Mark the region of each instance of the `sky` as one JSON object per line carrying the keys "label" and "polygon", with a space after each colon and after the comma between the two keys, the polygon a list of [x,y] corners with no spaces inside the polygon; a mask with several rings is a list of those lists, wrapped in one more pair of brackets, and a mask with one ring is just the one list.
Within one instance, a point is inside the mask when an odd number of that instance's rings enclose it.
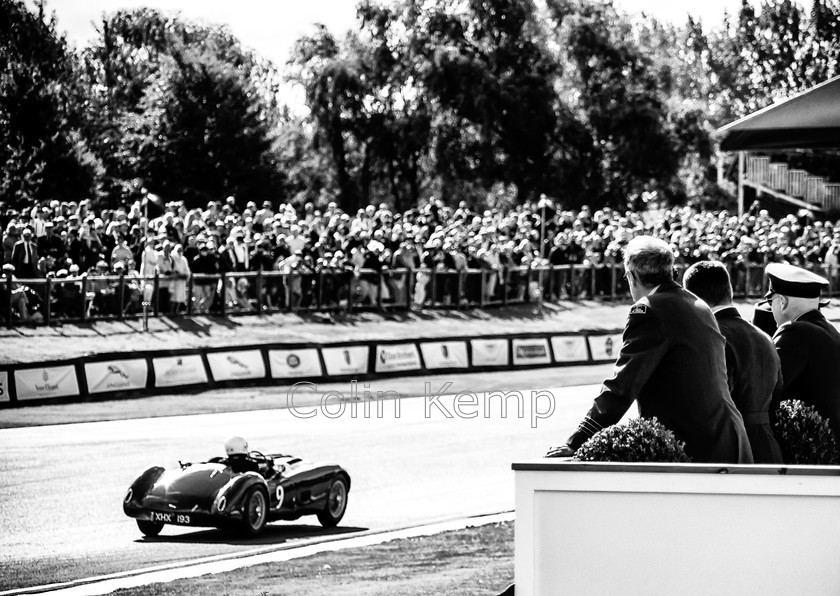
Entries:
{"label": "sky", "polygon": [[[322,23],[336,35],[354,26],[356,0],[101,0],[47,0],[47,9],[56,13],[59,30],[65,31],[70,42],[77,47],[83,46],[96,35],[93,23],[101,20],[102,15],[121,9],[129,9],[146,6],[168,12],[179,12],[188,19],[209,24],[226,24],[245,46],[270,59],[279,66],[284,63],[295,40],[312,31],[314,23]],[[643,11],[661,20],[679,24],[684,23],[689,13],[703,21],[708,26],[716,26],[720,23],[724,10],[734,13],[740,5],[740,0],[613,0],[618,8],[631,13]],[[34,0],[24,0],[29,7],[34,6]]]}

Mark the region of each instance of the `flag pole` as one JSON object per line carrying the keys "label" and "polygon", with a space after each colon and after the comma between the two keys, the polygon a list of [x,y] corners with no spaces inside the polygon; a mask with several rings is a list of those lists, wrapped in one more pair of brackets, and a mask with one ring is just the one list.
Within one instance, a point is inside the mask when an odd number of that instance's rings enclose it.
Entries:
{"label": "flag pole", "polygon": [[143,288],[143,299],[142,303],[143,311],[143,331],[148,333],[148,312],[150,304],[147,298],[146,288],[147,282],[143,268],[143,263],[146,257],[145,253],[148,239],[148,202],[149,204],[148,190],[144,187],[140,190],[144,198],[144,214],[143,237],[141,242],[142,248],[140,263]]}
{"label": "flag pole", "polygon": [[149,200],[148,195],[148,190],[144,187],[140,190],[144,198],[144,215],[143,238],[144,243],[148,234],[148,204]]}

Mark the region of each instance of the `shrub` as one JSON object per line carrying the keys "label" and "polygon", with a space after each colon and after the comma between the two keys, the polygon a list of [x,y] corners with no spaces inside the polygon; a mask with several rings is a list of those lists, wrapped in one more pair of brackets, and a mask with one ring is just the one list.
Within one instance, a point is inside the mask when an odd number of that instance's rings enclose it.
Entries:
{"label": "shrub", "polygon": [[840,464],[837,442],[828,422],[812,407],[799,400],[787,400],[780,403],[774,423],[774,431],[781,448],[784,462],[788,464],[832,465]]}
{"label": "shrub", "polygon": [[630,462],[689,462],[690,459],[685,452],[683,442],[677,440],[674,434],[656,419],[637,418],[631,420],[625,425],[613,425],[601,430],[583,444],[574,455],[574,459],[578,461]]}

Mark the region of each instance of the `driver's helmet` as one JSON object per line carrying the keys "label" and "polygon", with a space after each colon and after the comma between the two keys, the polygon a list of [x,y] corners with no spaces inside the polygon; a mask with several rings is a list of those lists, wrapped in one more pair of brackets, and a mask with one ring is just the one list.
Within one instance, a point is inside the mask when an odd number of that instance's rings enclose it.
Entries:
{"label": "driver's helmet", "polygon": [[244,438],[237,436],[233,436],[226,441],[225,446],[225,451],[228,456],[237,455],[247,455],[249,451],[248,444]]}

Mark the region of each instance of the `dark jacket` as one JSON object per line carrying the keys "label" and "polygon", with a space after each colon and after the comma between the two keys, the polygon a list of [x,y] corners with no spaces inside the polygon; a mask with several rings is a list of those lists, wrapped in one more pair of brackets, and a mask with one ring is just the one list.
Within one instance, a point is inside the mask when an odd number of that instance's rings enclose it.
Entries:
{"label": "dark jacket", "polygon": [[840,438],[840,334],[817,309],[802,315],[795,321],[780,326],[773,338],[781,362],[783,383],[782,399],[797,399],[814,406],[821,415],[829,420],[836,435]]}
{"label": "dark jacket", "polygon": [[[19,240],[13,247],[11,258],[11,262],[15,267],[15,276],[22,279],[40,277],[37,267],[39,256],[37,246],[34,241]],[[24,263],[26,256],[27,244],[29,249],[29,259],[28,263]]]}
{"label": "dark jacket", "polygon": [[647,418],[655,417],[685,443],[687,453],[695,463],[752,463],[752,456],[743,421],[728,392],[725,356],[725,341],[709,308],[703,302],[673,281],[661,284],[656,292],[638,301],[631,307],[623,336],[623,344],[611,378],[604,382],[601,392],[578,429],[567,442],[575,450],[598,430],[618,422],[636,399],[640,416]]}
{"label": "dark jacket", "polygon": [[769,416],[772,402],[778,403],[782,388],[781,364],[772,341],[769,336],[742,318],[734,306],[719,310],[714,314],[720,330],[726,341],[725,351],[729,390],[733,401],[742,415],[752,450],[755,463],[772,464],[783,463],[781,450],[773,432]]}

